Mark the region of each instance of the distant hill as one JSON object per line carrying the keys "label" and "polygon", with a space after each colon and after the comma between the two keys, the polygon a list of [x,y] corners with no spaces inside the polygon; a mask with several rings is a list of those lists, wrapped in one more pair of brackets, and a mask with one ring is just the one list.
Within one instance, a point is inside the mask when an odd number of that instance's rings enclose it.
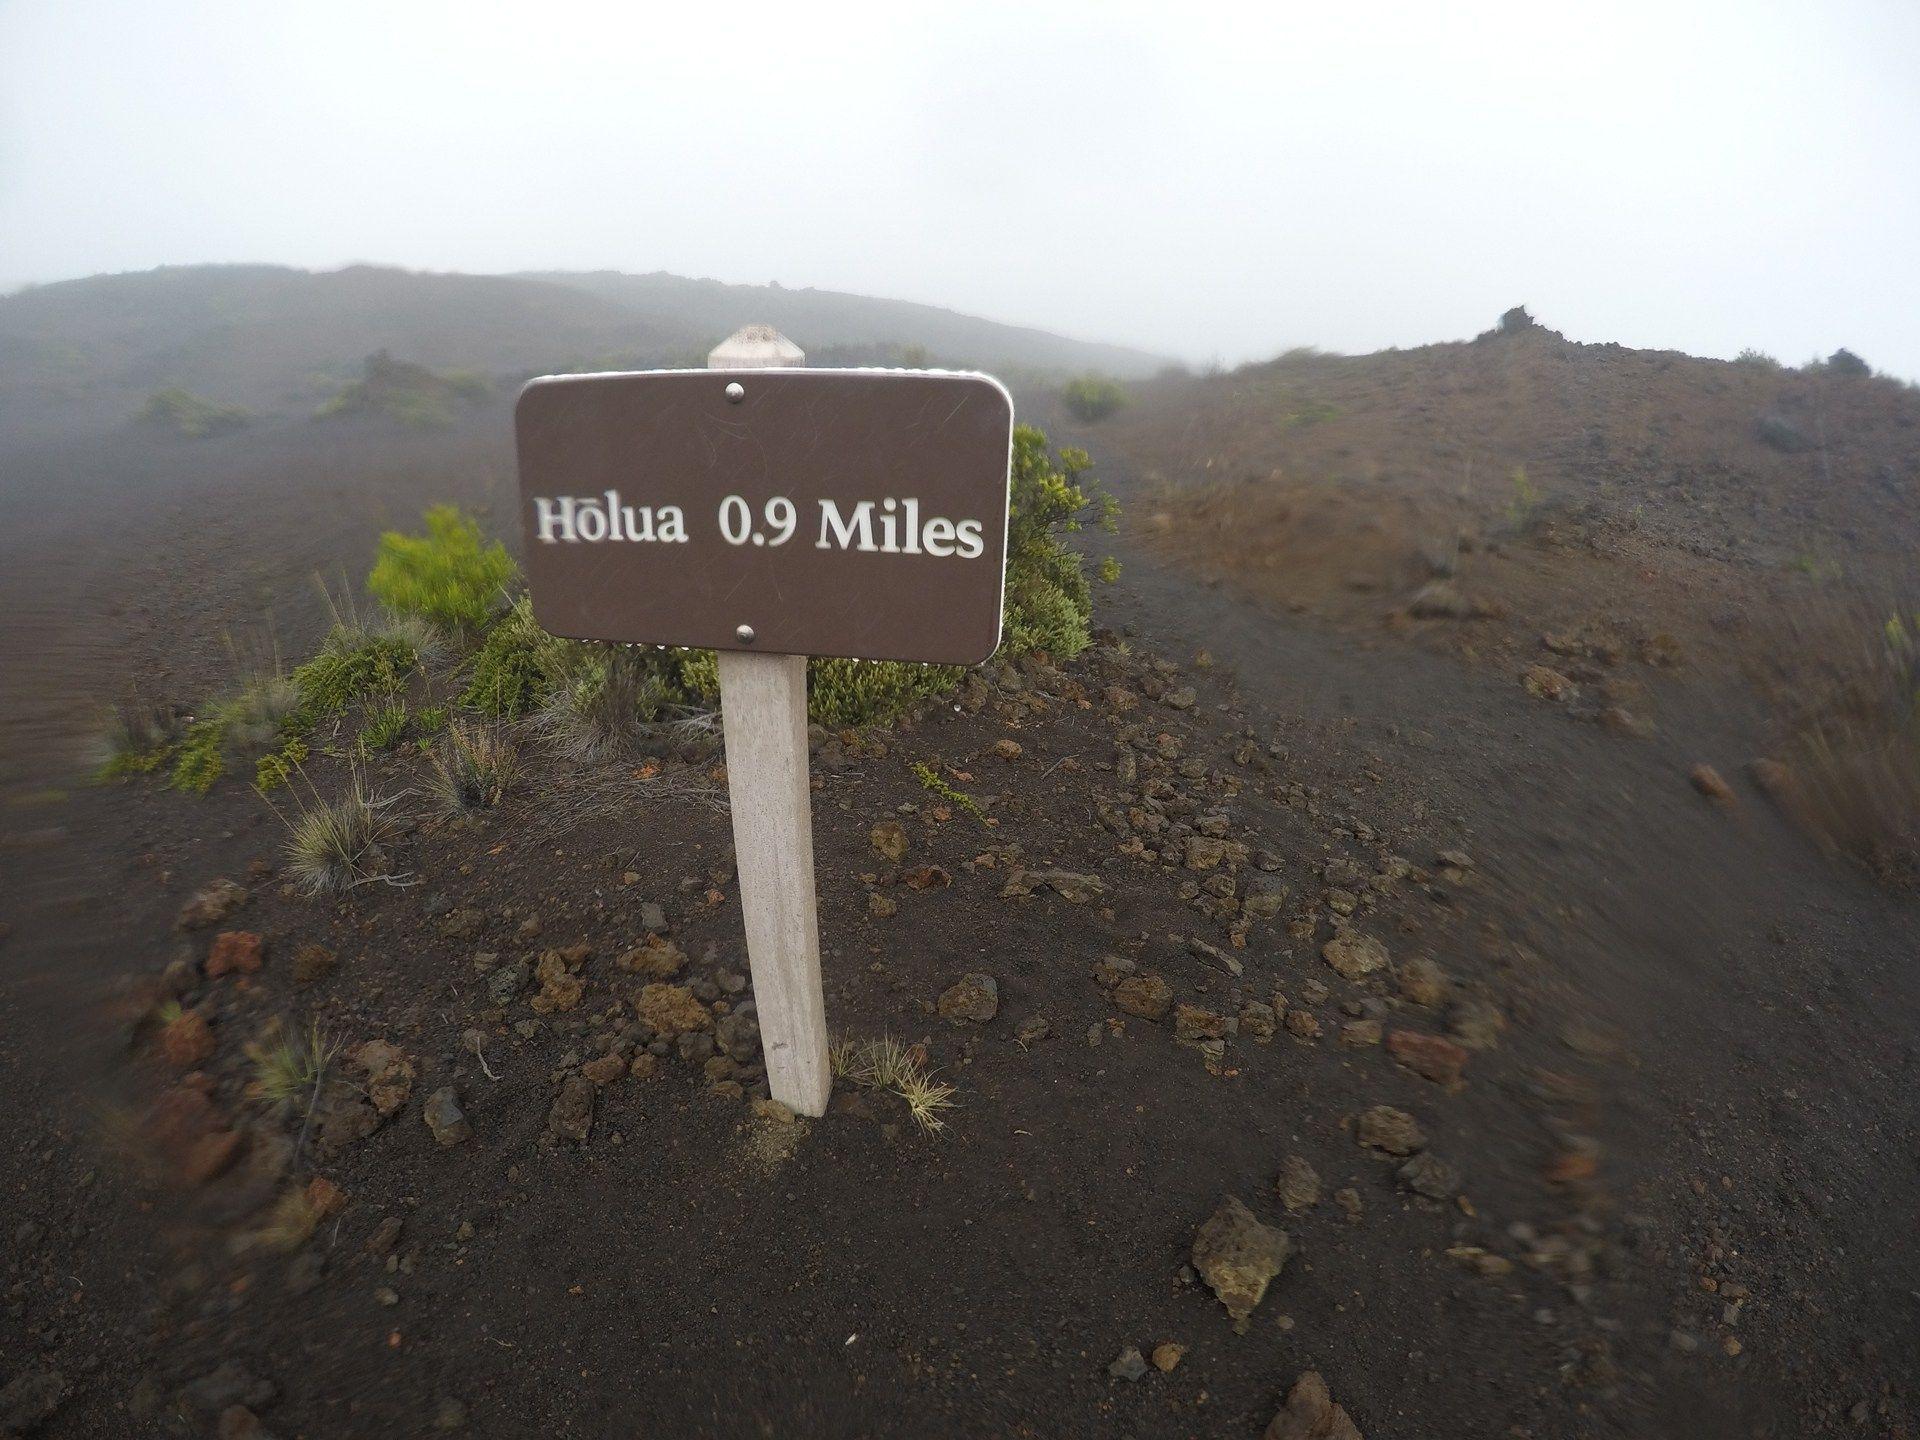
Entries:
{"label": "distant hill", "polygon": [[[520,277],[569,287],[630,308],[663,324],[718,337],[750,322],[772,324],[814,354],[832,360],[835,352],[870,352],[873,361],[893,360],[901,347],[917,347],[938,362],[1016,371],[1062,373],[1097,369],[1125,377],[1145,376],[1167,364],[1166,359],[1124,347],[1072,340],[1038,329],[1006,325],[923,304],[807,288],[731,284],[658,272],[642,275],[602,272],[536,272]],[[848,363],[863,363],[867,355],[854,353]]]}
{"label": "distant hill", "polygon": [[1432,626],[1486,651],[1508,623],[1523,648],[1539,649],[1542,629],[1692,634],[1694,654],[1726,653],[1746,627],[1809,605],[1839,584],[1912,600],[1920,568],[1920,388],[1874,374],[1848,353],[1796,369],[1756,356],[1730,361],[1570,341],[1515,312],[1478,340],[1347,357],[1304,350],[1217,376],[1170,377],[1131,386],[1130,405],[1084,433],[1098,457],[1123,462],[1141,481],[1151,531],[1206,572],[1226,576],[1279,603],[1330,615],[1388,615]]}
{"label": "distant hill", "polygon": [[711,345],[744,322],[774,323],[825,363],[943,363],[1051,373],[1097,368],[1137,376],[1158,366],[1156,357],[964,316],[934,307],[821,291],[727,285],[666,275],[631,276],[614,273],[489,276],[420,273],[364,264],[321,273],[276,266],[209,265],[100,276],[36,287],[0,299],[0,417],[17,424],[133,415],[153,392],[176,386],[212,402],[269,414],[308,413],[359,375],[366,356],[382,350],[403,361],[510,381],[546,370],[700,364]]}

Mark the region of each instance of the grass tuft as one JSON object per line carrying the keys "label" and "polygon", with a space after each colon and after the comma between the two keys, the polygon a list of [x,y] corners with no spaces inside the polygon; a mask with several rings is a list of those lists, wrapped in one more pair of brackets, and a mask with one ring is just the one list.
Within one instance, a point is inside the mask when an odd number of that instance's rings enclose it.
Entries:
{"label": "grass tuft", "polygon": [[449,815],[494,807],[499,802],[517,772],[517,749],[503,734],[497,722],[490,729],[456,717],[449,722],[446,734],[428,756],[433,773],[429,785],[440,810]]}
{"label": "grass tuft", "polygon": [[310,1108],[316,1099],[328,1067],[339,1046],[327,1037],[316,1019],[305,1033],[281,1037],[265,1043],[248,1043],[246,1053],[253,1072],[252,1093],[271,1104],[290,1102],[301,1103]]}
{"label": "grass tuft", "polygon": [[899,1096],[922,1131],[931,1136],[946,1130],[946,1122],[941,1112],[954,1109],[955,1086],[935,1079],[920,1057],[919,1047],[905,1047],[888,1036],[872,1040],[854,1041],[843,1037],[829,1044],[829,1065],[834,1078]]}
{"label": "grass tuft", "polygon": [[297,814],[292,818],[282,815],[290,834],[286,850],[289,870],[296,884],[309,896],[345,890],[375,879],[392,879],[381,844],[391,831],[391,822],[386,812],[393,799],[373,797],[360,774],[354,773],[346,794],[332,802],[324,801],[307,781],[309,800],[301,800],[296,788],[293,792]]}

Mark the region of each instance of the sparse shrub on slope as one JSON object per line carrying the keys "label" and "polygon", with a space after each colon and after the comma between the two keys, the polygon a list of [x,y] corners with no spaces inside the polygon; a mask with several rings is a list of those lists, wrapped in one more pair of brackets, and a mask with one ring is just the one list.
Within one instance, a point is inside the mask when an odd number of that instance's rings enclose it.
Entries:
{"label": "sparse shrub on slope", "polygon": [[143,405],[138,418],[144,422],[163,427],[188,438],[203,438],[226,433],[242,428],[249,423],[250,413],[242,407],[221,404],[176,386],[154,392]]}
{"label": "sparse shrub on slope", "polygon": [[1122,408],[1127,402],[1126,392],[1116,379],[1103,375],[1089,374],[1074,378],[1064,385],[1061,392],[1062,402],[1073,416],[1085,422],[1100,420]]}
{"label": "sparse shrub on slope", "polygon": [[1872,375],[1871,367],[1858,355],[1844,348],[1839,348],[1825,361],[1825,369],[1829,374],[1842,377],[1864,377]]}
{"label": "sparse shrub on slope", "polygon": [[1859,861],[1881,879],[1908,886],[1920,884],[1920,606],[1877,603],[1862,595],[1838,595],[1829,590],[1814,593],[1790,614],[1782,632],[1767,647],[1763,679],[1779,719],[1785,768],[1757,775],[1782,804],[1826,845]]}
{"label": "sparse shrub on slope", "polygon": [[423,366],[395,359],[383,350],[366,358],[361,379],[348,384],[315,411],[316,419],[336,419],[357,416],[385,417],[415,428],[442,429],[452,425],[458,406],[483,401],[490,391],[483,377],[464,371],[440,375]]}
{"label": "sparse shrub on slope", "polygon": [[440,505],[425,512],[426,535],[389,531],[381,536],[377,560],[368,579],[368,588],[382,604],[398,616],[417,616],[443,626],[477,628],[488,622],[518,569],[500,541],[484,542],[478,524],[451,505]]}

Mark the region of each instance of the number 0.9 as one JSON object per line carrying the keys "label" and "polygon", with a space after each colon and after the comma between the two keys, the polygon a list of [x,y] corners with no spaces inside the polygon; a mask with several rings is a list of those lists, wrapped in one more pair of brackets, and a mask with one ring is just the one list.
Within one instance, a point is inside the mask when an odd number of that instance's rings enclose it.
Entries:
{"label": "number 0.9", "polygon": [[773,534],[762,537],[752,530],[753,517],[751,507],[744,497],[730,494],[719,505],[719,521],[723,536],[729,544],[742,545],[754,540],[776,547],[791,539],[797,527],[797,510],[792,501],[784,496],[770,497],[764,508],[765,521]]}

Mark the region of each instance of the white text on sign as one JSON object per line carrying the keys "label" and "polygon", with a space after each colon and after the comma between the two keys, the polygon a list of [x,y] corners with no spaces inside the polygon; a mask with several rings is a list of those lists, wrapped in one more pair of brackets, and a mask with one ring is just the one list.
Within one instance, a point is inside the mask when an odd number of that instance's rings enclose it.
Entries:
{"label": "white text on sign", "polygon": [[[977,559],[984,554],[983,522],[976,518],[922,517],[920,500],[889,498],[852,503],[845,511],[832,498],[817,501],[820,521],[814,548],[941,558]],[[603,497],[534,497],[538,541],[549,544],[621,542],[685,543],[691,540],[683,509],[679,505],[636,506],[623,503],[618,490],[608,490]],[[741,495],[729,495],[720,502],[716,517],[721,538],[731,545],[780,546],[799,532],[799,509],[790,498],[775,495],[764,502],[759,519],[767,528],[759,529],[752,505]]]}

